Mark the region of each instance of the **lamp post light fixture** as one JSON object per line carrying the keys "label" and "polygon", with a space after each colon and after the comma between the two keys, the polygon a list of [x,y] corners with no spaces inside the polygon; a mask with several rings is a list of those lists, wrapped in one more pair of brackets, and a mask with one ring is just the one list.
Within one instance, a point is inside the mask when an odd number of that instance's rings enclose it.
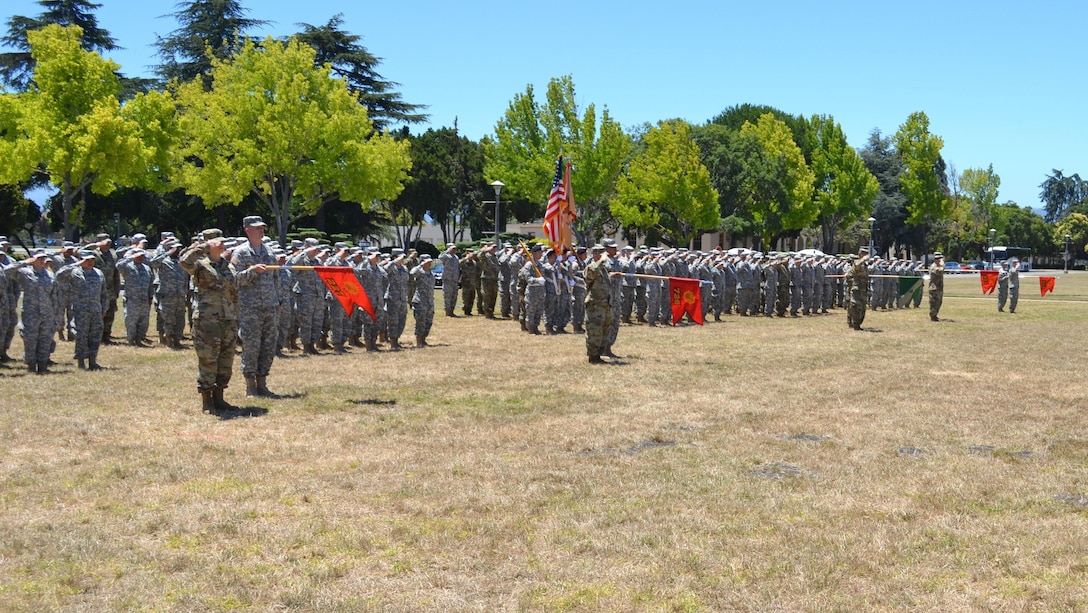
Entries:
{"label": "lamp post light fixture", "polygon": [[1065,264],[1063,274],[1067,274],[1069,269],[1069,263],[1072,255],[1070,250],[1071,236],[1069,233],[1064,236],[1065,248],[1064,260]]}
{"label": "lamp post light fixture", "polygon": [[996,229],[991,228],[988,233],[989,239],[989,259],[990,269],[993,270],[994,268],[994,254],[993,249],[996,236]]}
{"label": "lamp post light fixture", "polygon": [[495,193],[495,239],[496,249],[501,251],[500,224],[500,193],[505,184],[497,180],[490,184],[493,188]]}
{"label": "lamp post light fixture", "polygon": [[870,257],[874,257],[876,255],[873,253],[874,247],[874,238],[873,233],[874,229],[874,225],[876,221],[875,217],[868,217],[869,229],[869,251]]}

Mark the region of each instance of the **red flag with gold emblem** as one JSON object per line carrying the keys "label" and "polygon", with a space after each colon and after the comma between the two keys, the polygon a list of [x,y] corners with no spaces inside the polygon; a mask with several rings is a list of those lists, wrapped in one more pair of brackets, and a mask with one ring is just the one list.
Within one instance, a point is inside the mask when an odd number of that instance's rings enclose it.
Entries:
{"label": "red flag with gold emblem", "polygon": [[985,270],[980,272],[980,275],[982,290],[984,294],[989,294],[993,292],[997,285],[999,273],[994,270]]}
{"label": "red flag with gold emblem", "polygon": [[1056,277],[1040,277],[1040,288],[1041,296],[1045,296],[1047,292],[1052,292],[1055,287]]}
{"label": "red flag with gold emblem", "polygon": [[691,320],[700,325],[704,323],[702,309],[700,280],[696,279],[678,278],[670,277],[669,282],[673,322],[674,326],[680,321],[684,314],[688,315]]}
{"label": "red flag with gold emblem", "polygon": [[346,314],[350,316],[354,306],[358,306],[367,312],[372,319],[376,319],[373,305],[356,277],[352,268],[341,266],[315,266],[314,270],[343,307]]}

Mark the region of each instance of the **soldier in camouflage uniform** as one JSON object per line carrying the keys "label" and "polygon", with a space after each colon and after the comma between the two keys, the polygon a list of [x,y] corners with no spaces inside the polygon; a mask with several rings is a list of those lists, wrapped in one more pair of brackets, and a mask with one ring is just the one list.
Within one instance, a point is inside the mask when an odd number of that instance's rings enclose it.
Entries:
{"label": "soldier in camouflage uniform", "polygon": [[61,287],[66,288],[66,294],[70,297],[75,329],[75,347],[74,356],[80,369],[101,370],[100,366],[97,362],[97,356],[101,342],[103,317],[108,304],[108,297],[104,277],[100,271],[94,268],[95,254],[89,250],[80,251],[76,261],[61,268],[57,273],[56,278]]}
{"label": "soldier in camouflage uniform", "polygon": [[273,272],[276,280],[276,290],[278,301],[276,312],[277,331],[276,346],[276,355],[282,357],[289,337],[291,333],[291,327],[294,321],[294,297],[291,290],[292,280],[290,271],[286,268],[287,254],[277,245],[273,245],[272,251],[277,265],[281,267]]}
{"label": "soldier in camouflage uniform", "polygon": [[577,246],[575,250],[575,254],[569,258],[568,267],[568,273],[572,282],[570,290],[571,296],[571,320],[574,333],[584,333],[585,313],[585,298],[587,289],[584,278],[584,269],[587,263],[587,249],[583,246]]}
{"label": "soldier in camouflage uniform", "polygon": [[[601,352],[601,356],[618,357],[612,351],[612,347],[617,340],[619,327],[621,322],[623,302],[623,285],[621,280],[617,279],[610,284],[610,305],[612,309],[612,317],[607,330]],[[606,249],[603,259],[609,273],[621,273],[625,272],[622,268],[620,260],[617,256],[617,245],[614,239],[605,239],[602,246]]]}
{"label": "soldier in camouflage uniform", "polygon": [[538,264],[541,272],[546,281],[544,288],[544,318],[546,334],[554,334],[558,316],[558,301],[559,297],[558,272],[556,268],[557,255],[552,249],[548,248],[544,250],[544,257]]}
{"label": "soldier in camouflage uniform", "polygon": [[371,248],[367,253],[366,258],[360,260],[358,264],[354,267],[356,276],[372,305],[374,312],[374,317],[362,309],[358,309],[362,323],[361,331],[366,351],[371,352],[378,351],[377,343],[380,322],[378,318],[382,317],[384,312],[382,303],[385,290],[385,271],[380,267],[381,253],[375,248]]}
{"label": "soldier in camouflage uniform", "polygon": [[930,266],[928,271],[929,275],[929,297],[930,319],[935,322],[939,321],[939,312],[943,302],[943,290],[944,286],[943,279],[945,270],[943,254],[940,252],[934,252],[934,262]]}
{"label": "soldier in camouflage uniform", "polygon": [[442,275],[442,286],[445,315],[449,317],[456,317],[455,312],[459,280],[461,275],[459,258],[456,254],[456,247],[455,243],[448,243],[445,251],[439,255],[439,259],[443,266]]}
{"label": "soldier in camouflage uniform", "polygon": [[[14,306],[17,299],[12,298],[13,286],[18,285],[10,282],[7,275],[0,273],[0,364],[14,361],[7,353],[11,340],[10,335],[14,332],[16,315]],[[15,262],[7,253],[10,248],[10,244],[5,236],[0,236],[0,271]]]}
{"label": "soldier in camouflage uniform", "polygon": [[171,349],[182,349],[181,340],[184,329],[186,310],[186,296],[188,292],[189,276],[180,265],[179,257],[182,245],[174,238],[170,237],[161,244],[161,249],[151,260],[151,265],[157,274],[156,297],[158,319],[161,323],[164,341]]}
{"label": "soldier in camouflage uniform", "polygon": [[479,277],[479,264],[474,250],[470,248],[466,250],[466,256],[460,261],[461,275],[460,279],[463,305],[463,313],[467,316],[471,316],[473,308],[477,295],[478,286],[477,281]]}
{"label": "soldier in camouflage uniform", "polygon": [[260,216],[248,216],[243,219],[243,228],[248,240],[234,249],[231,260],[234,270],[238,296],[238,317],[239,333],[242,347],[241,366],[246,383],[246,396],[277,398],[275,394],[267,388],[267,380],[275,355],[278,337],[277,313],[280,302],[275,271],[266,268],[275,264],[276,260],[269,246],[263,241],[265,234],[265,224]]}
{"label": "soldier in camouflage uniform", "polygon": [[102,344],[108,345],[113,344],[111,337],[113,324],[117,310],[117,302],[120,295],[120,276],[116,266],[117,256],[111,249],[112,241],[108,234],[100,233],[96,237],[99,254],[96,259],[96,266],[103,273],[107,286],[107,292],[110,300],[103,322],[103,331]]}
{"label": "soldier in camouflage uniform", "polygon": [[[345,345],[349,332],[349,323],[348,316],[336,297],[330,290],[326,295],[326,301],[328,305],[328,310],[330,341],[335,352],[339,354],[346,353]],[[338,242],[334,244],[335,252],[325,261],[324,266],[348,267],[348,247],[346,243]]]}
{"label": "soldier in camouflage uniform", "polygon": [[[59,318],[57,323],[58,335],[58,340],[65,340],[67,332],[67,340],[73,340],[75,315],[72,307],[69,289],[65,284],[58,284],[58,312]],[[49,266],[55,276],[63,267],[80,262],[76,256],[76,246],[71,241],[64,241],[60,250],[50,257]]]}
{"label": "soldier in camouflage uniform", "polygon": [[55,346],[54,337],[58,307],[58,290],[54,275],[48,268],[48,258],[43,249],[32,249],[29,257],[21,262],[11,264],[2,269],[8,278],[21,286],[22,294],[22,335],[24,343],[24,359],[29,371],[43,374],[47,373],[51,354]]}
{"label": "soldier in camouflage uniform", "polygon": [[236,408],[225,401],[224,392],[230,382],[238,334],[237,305],[237,289],[232,266],[227,258],[222,231],[208,228],[201,233],[202,240],[186,249],[180,256],[180,265],[191,277],[194,288],[194,307],[192,328],[194,348],[198,358],[197,388],[202,398],[202,411],[216,413]]}
{"label": "soldier in camouflage uniform", "polygon": [[404,255],[394,250],[394,257],[385,269],[388,281],[384,298],[386,324],[386,330],[391,349],[397,350],[401,348],[399,338],[405,329],[409,298],[408,291],[409,271],[404,265]]}
{"label": "soldier in camouflage uniform", "polygon": [[116,268],[125,282],[124,315],[127,343],[137,347],[151,345],[146,336],[150,321],[149,317],[153,290],[153,275],[150,267],[146,262],[146,252],[141,248],[133,248],[126,251],[123,257],[117,261]]}
{"label": "soldier in camouflage uniform", "polygon": [[435,309],[434,299],[435,281],[431,269],[434,263],[430,255],[422,255],[420,263],[409,272],[410,284],[413,291],[411,302],[415,324],[415,338],[416,346],[420,348],[427,346],[426,339],[432,327]]}
{"label": "soldier in camouflage uniform", "polygon": [[502,251],[498,256],[499,268],[498,286],[500,315],[504,320],[512,316],[512,306],[516,292],[515,288],[517,268],[516,267],[517,261],[511,257],[514,253],[511,243],[504,243]]}
{"label": "soldier in camouflage uniform", "polygon": [[531,334],[540,335],[539,325],[545,308],[545,293],[548,289],[546,280],[542,273],[539,260],[542,249],[542,245],[536,244],[530,248],[529,260],[524,264],[519,272],[519,283],[524,289],[524,302],[525,330]]}
{"label": "soldier in camouflage uniform", "polygon": [[855,330],[860,330],[866,314],[869,296],[869,272],[867,259],[869,255],[868,248],[862,247],[857,258],[852,257],[845,270],[847,313],[848,326]]}
{"label": "soldier in camouflage uniform", "polygon": [[[299,334],[305,355],[317,355],[316,343],[320,335],[323,317],[325,286],[313,270],[292,270],[293,291],[299,323]],[[315,238],[306,238],[303,246],[292,258],[288,259],[288,266],[313,266],[320,265],[316,258],[320,248],[319,242]]]}
{"label": "soldier in camouflage uniform", "polygon": [[[661,304],[664,297],[663,279],[643,279],[646,290],[646,320],[649,326],[657,326],[661,318]],[[661,261],[661,250],[655,247],[651,249],[643,266],[644,274],[656,276],[663,276]]]}
{"label": "soldier in camouflage uniform", "polygon": [[478,257],[478,265],[480,277],[480,297],[479,301],[482,314],[488,319],[495,319],[495,308],[498,295],[499,267],[498,257],[495,253],[496,244],[489,244],[481,247]]}
{"label": "soldier in camouflage uniform", "polygon": [[605,248],[599,244],[592,247],[592,260],[586,267],[584,273],[586,284],[585,308],[586,312],[586,345],[589,364],[603,364],[602,356],[608,346],[608,334],[614,314],[611,303],[613,292],[611,288],[613,274],[617,276],[621,273],[610,273],[604,256]]}

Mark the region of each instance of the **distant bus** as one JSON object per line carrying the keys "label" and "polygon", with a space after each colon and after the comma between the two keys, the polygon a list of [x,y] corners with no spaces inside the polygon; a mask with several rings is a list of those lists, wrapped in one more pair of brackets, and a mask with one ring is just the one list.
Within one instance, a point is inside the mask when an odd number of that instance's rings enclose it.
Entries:
{"label": "distant bus", "polygon": [[992,258],[995,267],[1002,262],[1011,258],[1017,258],[1020,262],[1020,271],[1030,271],[1032,267],[1032,253],[1030,248],[1025,247],[1003,246],[994,246],[986,251],[988,262]]}

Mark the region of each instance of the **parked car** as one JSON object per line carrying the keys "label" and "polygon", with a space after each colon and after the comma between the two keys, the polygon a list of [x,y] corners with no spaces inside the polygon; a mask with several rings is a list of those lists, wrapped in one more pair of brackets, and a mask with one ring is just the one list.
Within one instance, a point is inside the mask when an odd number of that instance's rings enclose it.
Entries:
{"label": "parked car", "polygon": [[958,273],[962,270],[962,266],[959,262],[953,261],[947,261],[944,266],[947,273]]}
{"label": "parked car", "polygon": [[973,260],[967,263],[968,269],[975,270],[988,270],[988,263],[981,260]]}
{"label": "parked car", "polygon": [[435,284],[437,288],[442,288],[442,275],[444,268],[444,263],[439,262],[433,265],[432,264],[431,272],[435,279]]}

